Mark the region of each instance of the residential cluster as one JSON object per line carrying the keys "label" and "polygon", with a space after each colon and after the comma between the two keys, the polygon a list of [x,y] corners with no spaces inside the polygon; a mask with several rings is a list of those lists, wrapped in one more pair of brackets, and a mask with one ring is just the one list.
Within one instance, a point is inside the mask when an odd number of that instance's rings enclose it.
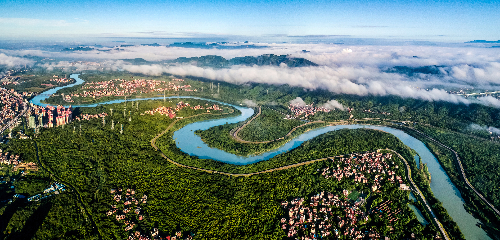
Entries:
{"label": "residential cluster", "polygon": [[95,114],[85,114],[75,117],[75,120],[81,121],[82,120],[89,120],[94,119],[103,118],[109,115],[105,112],[101,112],[103,113]]}
{"label": "residential cluster", "polygon": [[181,101],[182,102],[177,103],[175,108],[162,106],[152,110],[145,111],[142,115],[146,114],[155,115],[153,114],[158,113],[161,115],[168,115],[171,119],[175,117],[176,116],[176,112],[182,109],[182,108],[190,106],[189,103],[185,103]]}
{"label": "residential cluster", "polygon": [[7,165],[12,165],[13,167],[13,172],[17,172],[18,170],[22,170],[24,175],[26,173],[23,171],[37,171],[39,167],[35,164],[37,163],[29,162],[26,163],[21,160],[19,155],[10,154],[9,152],[3,152],[1,148],[0,151],[0,164]]}
{"label": "residential cluster", "polygon": [[[359,208],[365,204],[367,194],[360,193],[356,190],[352,191],[345,189],[340,196],[325,192],[314,195],[308,199],[300,198],[294,198],[290,202],[284,201],[280,204],[287,210],[287,215],[281,219],[281,227],[289,238],[302,239],[344,238],[353,239],[380,238],[380,234],[374,229],[360,231],[358,227],[366,223],[373,214],[381,215],[386,212],[390,224],[397,221],[401,210],[393,211],[390,207],[391,201],[384,201],[372,209],[364,211]],[[399,190],[409,190],[400,176],[396,175],[398,165],[392,161],[392,153],[364,152],[330,158],[332,162],[331,166],[316,170],[324,177],[336,181],[349,180],[356,184],[363,184],[370,188],[372,192],[379,192],[382,182],[387,181],[399,185]]]}
{"label": "residential cluster", "polygon": [[20,83],[16,81],[4,81],[0,83],[3,83],[1,84],[5,86],[6,85],[11,85],[9,84],[15,85],[19,85]]}
{"label": "residential cluster", "polygon": [[68,83],[72,80],[70,79],[65,78],[67,77],[61,78],[59,78],[59,76],[53,75],[53,79],[50,79],[50,81],[60,83]]}
{"label": "residential cluster", "polygon": [[318,169],[318,172],[327,179],[332,178],[340,181],[344,178],[353,180],[356,185],[360,183],[369,185],[372,191],[374,192],[379,190],[384,180],[385,179],[393,183],[399,184],[400,189],[405,190],[410,190],[403,182],[402,178],[395,173],[395,170],[400,167],[392,161],[391,162],[392,154],[388,153],[383,154],[378,152],[366,152],[364,153],[355,153],[339,157],[330,158],[334,164],[333,168],[327,167],[322,169]]}
{"label": "residential cluster", "polygon": [[2,149],[0,149],[0,164],[10,165],[14,165],[15,166],[21,163],[21,160],[19,159],[19,155],[9,154],[11,153],[7,152],[2,153]]}
{"label": "residential cluster", "polygon": [[306,200],[303,198],[295,198],[290,201],[283,201],[281,204],[287,213],[281,220],[281,227],[285,232],[288,238],[301,239],[337,239],[341,237],[349,239],[380,239],[380,234],[374,229],[361,231],[358,227],[369,219],[369,213],[360,209],[360,207],[364,202],[364,198],[360,197],[355,200],[351,200],[345,195],[338,196],[328,192],[322,192],[312,196]]}
{"label": "residential cluster", "polygon": [[28,127],[31,128],[47,127],[50,128],[64,125],[68,123],[72,120],[72,109],[70,105],[68,108],[59,105],[56,107],[51,106],[43,107],[36,105],[31,103],[31,109],[27,112],[28,118]]}
{"label": "residential cluster", "polygon": [[23,94],[20,94],[14,91],[13,89],[9,90],[0,87],[0,105],[1,109],[0,114],[0,132],[3,132],[10,125],[13,120],[17,119],[19,113],[26,109],[26,102],[23,98]]}
{"label": "residential cluster", "polygon": [[389,223],[391,223],[396,221],[400,218],[395,217],[402,212],[401,208],[396,211],[392,211],[390,207],[390,204],[393,202],[389,200],[385,200],[379,205],[373,209],[372,208],[369,212],[370,216],[372,214],[378,214],[380,218],[381,216],[382,218],[382,213],[386,212],[388,215],[388,219]]}
{"label": "residential cluster", "polygon": [[175,117],[176,115],[176,114],[175,110],[170,107],[161,106],[153,110],[148,110],[146,111],[142,114],[140,115],[148,114],[153,115],[156,113],[158,113],[162,115],[168,115],[171,119]]}
{"label": "residential cluster", "polygon": [[[195,107],[190,107],[190,104],[182,101],[181,101],[177,103],[175,108],[162,106],[157,108],[153,110],[148,110],[141,114],[142,115],[148,114],[153,115],[156,113],[158,113],[162,115],[166,115],[170,117],[171,119],[175,117],[176,117],[176,113],[186,107],[189,107],[192,109],[197,110],[205,110],[205,108],[207,112],[210,112],[210,110],[217,111],[222,111],[223,109],[218,106],[219,105],[214,104],[210,106],[208,104],[204,104],[207,106],[203,107],[201,105],[193,106]],[[177,117],[180,118],[182,117]]]}
{"label": "residential cluster", "polygon": [[180,238],[184,235],[179,231],[173,236],[163,237],[159,235],[159,230],[155,228],[148,233],[140,232],[142,228],[137,226],[146,219],[145,218],[142,208],[146,207],[148,198],[146,194],[136,194],[135,189],[129,188],[124,191],[121,187],[116,189],[111,189],[110,193],[116,203],[111,205],[109,211],[105,212],[107,216],[114,216],[117,222],[123,223],[125,227],[124,230],[130,232],[128,239],[131,240],[140,240],[163,239],[168,239],[172,240],[179,239],[192,239],[190,238]]}
{"label": "residential cluster", "polygon": [[107,213],[108,216],[115,214],[115,219],[120,222],[123,221],[125,226],[124,230],[129,231],[136,227],[137,223],[136,221],[143,221],[144,219],[142,212],[141,206],[144,207],[147,203],[147,196],[145,194],[141,197],[135,195],[136,193],[134,189],[127,189],[124,193],[121,188],[118,189],[111,189],[110,192],[116,202],[119,206],[115,205],[111,205],[110,209]]}
{"label": "residential cluster", "polygon": [[86,82],[83,87],[82,85],[83,93],[73,93],[62,97],[66,101],[71,102],[73,97],[99,98],[105,96],[127,96],[132,94],[171,91],[197,91],[196,89],[192,90],[190,85],[180,85],[175,83],[183,79],[178,79],[169,82],[157,80],[137,79],[132,80],[116,79],[111,79],[113,80],[98,82]]}
{"label": "residential cluster", "polygon": [[290,104],[288,108],[292,111],[293,115],[288,115],[287,114],[286,119],[294,119],[302,115],[305,115],[300,118],[301,119],[307,119],[307,117],[315,115],[318,112],[326,112],[327,114],[331,110],[323,107],[314,107],[313,104],[307,105]]}
{"label": "residential cluster", "polygon": [[208,104],[204,104],[209,107],[205,107],[205,108],[200,105],[198,105],[190,108],[196,110],[201,110],[206,109],[208,113],[209,111],[210,113],[210,110],[218,111],[222,111],[224,109],[221,109],[218,105],[214,104],[212,106],[208,106]]}
{"label": "residential cluster", "polygon": [[189,103],[185,103],[182,101],[181,101],[176,104],[176,108],[173,110],[178,111],[179,111],[183,108],[191,106],[190,105]]}

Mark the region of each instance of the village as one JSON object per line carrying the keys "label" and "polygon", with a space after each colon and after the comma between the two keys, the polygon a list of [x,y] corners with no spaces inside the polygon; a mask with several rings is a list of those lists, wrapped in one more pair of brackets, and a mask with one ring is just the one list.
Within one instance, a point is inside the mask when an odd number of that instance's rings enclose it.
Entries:
{"label": "village", "polygon": [[18,169],[22,171],[22,175],[26,175],[28,171],[38,171],[38,167],[36,163],[30,162],[24,162],[21,160],[19,155],[11,154],[7,151],[5,152],[4,153],[2,149],[0,149],[0,165],[11,165],[13,166],[12,171],[17,173]]}
{"label": "village", "polygon": [[372,193],[379,193],[383,180],[388,181],[401,190],[410,190],[399,176],[395,174],[399,167],[392,159],[392,153],[365,152],[330,158],[332,167],[327,167],[317,170],[324,178],[339,182],[343,180],[356,184],[355,189],[344,189],[341,195],[323,191],[308,198],[295,198],[289,201],[280,202],[286,213],[281,220],[281,229],[285,231],[287,237],[293,239],[321,239],[326,238],[341,239],[376,239],[381,238],[380,233],[373,229],[368,229],[361,230],[361,228],[370,218],[376,214],[380,217],[385,213],[390,224],[398,220],[401,210],[393,210],[389,207],[393,201],[385,200],[370,209],[366,209],[365,204]]}
{"label": "village", "polygon": [[157,228],[152,229],[148,234],[140,231],[143,228],[139,227],[141,222],[145,220],[145,216],[142,208],[146,208],[148,198],[146,194],[136,194],[135,189],[127,188],[124,192],[122,188],[118,188],[116,189],[111,189],[110,193],[113,198],[109,211],[105,212],[107,216],[113,216],[116,221],[125,225],[124,231],[130,232],[128,240],[161,240],[165,239],[170,240],[188,240],[192,239],[192,235],[181,232],[183,231],[177,231],[173,236],[162,236]]}
{"label": "village", "polygon": [[37,171],[38,171],[38,167],[36,163],[30,162],[22,162],[19,155],[11,154],[8,152],[2,152],[2,149],[0,149],[0,166],[2,165],[13,166],[11,170],[14,172],[21,170],[21,175],[23,176],[30,172]]}
{"label": "village", "polygon": [[[148,114],[153,115],[157,113],[168,116],[172,119],[172,118],[176,117],[176,113],[186,107],[189,107],[190,105],[189,103],[185,103],[181,101],[177,103],[175,108],[162,106],[152,110],[148,110],[140,114],[143,115]],[[222,111],[223,109],[218,106],[219,105],[214,104],[210,107],[208,104],[204,104],[207,106],[203,107],[200,105],[195,106],[190,108],[194,110],[205,110],[206,108],[206,112],[209,114],[210,110],[215,111]],[[182,117],[178,117],[176,118],[180,118]]]}
{"label": "village", "polygon": [[356,184],[362,183],[371,185],[371,191],[375,192],[380,188],[385,178],[392,183],[398,183],[401,190],[409,190],[408,186],[404,184],[402,178],[395,173],[400,168],[394,161],[388,162],[392,157],[392,154],[388,153],[384,154],[376,152],[367,152],[365,153],[356,153],[343,157],[332,158],[331,161],[334,163],[332,168],[328,167],[318,170],[326,179],[333,178],[340,182],[344,178],[352,181]]}
{"label": "village", "polygon": [[87,120],[102,118],[103,118],[109,115],[108,114],[104,112],[97,114],[82,114],[76,117],[75,118],[76,121]]}
{"label": "village", "polygon": [[192,90],[190,85],[181,85],[176,82],[183,82],[183,79],[172,79],[172,81],[168,81],[140,79],[129,80],[119,79],[113,79],[108,81],[94,82],[87,82],[82,86],[82,90],[78,93],[66,94],[67,95],[61,94],[65,102],[73,102],[75,97],[96,99],[106,96],[126,96],[134,94],[146,94],[156,92],[162,93],[165,91],[197,91],[196,89]]}
{"label": "village", "polygon": [[292,113],[292,115],[286,115],[285,119],[295,119],[299,117],[301,118],[299,119],[305,119],[307,120],[309,116],[313,116],[317,113],[319,112],[323,112],[327,113],[331,110],[323,107],[314,107],[313,104],[308,105],[290,104],[288,107],[289,109]]}
{"label": "village", "polygon": [[52,82],[55,82],[59,84],[66,83],[72,82],[70,81],[72,80],[65,77],[64,78],[62,77],[56,76],[58,75],[53,75],[53,78],[49,80]]}

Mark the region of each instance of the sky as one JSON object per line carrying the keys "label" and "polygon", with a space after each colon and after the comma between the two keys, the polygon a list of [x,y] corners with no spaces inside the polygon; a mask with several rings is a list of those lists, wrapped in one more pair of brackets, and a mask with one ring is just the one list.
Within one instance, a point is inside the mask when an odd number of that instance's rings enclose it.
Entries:
{"label": "sky", "polygon": [[[500,91],[500,43],[463,43],[474,40],[500,40],[500,1],[446,0],[422,1],[378,0],[373,1],[353,0],[348,1],[304,0],[275,1],[271,0],[188,0],[178,1],[86,0],[0,0],[0,70],[37,65],[49,70],[60,69],[67,71],[102,70],[122,70],[149,75],[170,74],[201,77],[238,84],[254,83],[287,84],[311,90],[324,89],[335,93],[380,96],[393,95],[433,101],[445,101],[461,104],[477,103],[500,108],[500,99],[489,96],[477,100],[469,99],[447,92],[473,88],[490,91]],[[215,69],[188,64],[174,65],[163,62],[181,57],[197,57],[216,54],[227,59],[246,56],[259,56],[264,54],[273,54],[304,58],[319,65],[297,68],[282,66],[233,66],[229,68]],[[245,40],[259,48],[212,48],[206,49],[165,46],[170,43],[190,41],[197,42],[229,41],[226,45],[245,45]],[[395,66],[418,67],[432,66],[439,71],[434,74],[419,73],[411,76],[386,70]],[[122,59],[142,58],[155,63],[144,65],[132,65]],[[67,47],[80,46],[93,46],[92,51],[61,51]],[[56,60],[36,62],[32,56]],[[76,61],[98,61],[100,63],[90,65]],[[140,46],[144,44],[156,42],[162,46]],[[41,47],[29,42],[44,42]]]}
{"label": "sky", "polygon": [[463,42],[477,39],[494,40],[500,39],[499,1],[455,0],[421,1],[379,0],[372,1],[354,0],[337,1],[317,0],[290,0],[286,1],[260,0],[192,0],[172,1],[90,0],[86,1],[64,0],[0,0],[1,11],[0,16],[0,39],[5,40],[28,39],[102,37],[144,37],[175,38],[231,36],[235,37],[304,36],[331,36],[363,38],[405,39],[450,42]]}

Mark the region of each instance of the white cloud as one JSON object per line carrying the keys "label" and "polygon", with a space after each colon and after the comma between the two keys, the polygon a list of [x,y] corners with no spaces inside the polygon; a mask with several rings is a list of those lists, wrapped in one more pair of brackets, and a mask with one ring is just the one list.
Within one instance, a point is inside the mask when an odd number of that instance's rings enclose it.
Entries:
{"label": "white cloud", "polygon": [[335,93],[346,94],[352,94],[364,96],[369,95],[381,96],[394,95],[406,98],[413,98],[431,101],[446,101],[456,103],[463,103],[468,104],[470,101],[460,96],[447,93],[446,91],[439,89],[424,90],[411,87],[396,74],[383,73],[372,68],[348,67],[331,68],[327,67],[312,67],[290,68],[273,67],[269,66],[263,67],[234,67],[226,69],[219,69],[205,68],[189,65],[168,66],[158,65],[137,66],[129,65],[125,65],[121,67],[128,71],[146,74],[158,75],[164,72],[184,76],[193,76],[224,81],[237,84],[242,84],[250,82],[261,83],[296,86],[308,89],[325,89]]}
{"label": "white cloud", "polygon": [[4,65],[10,68],[23,66],[26,65],[30,66],[35,62],[29,59],[17,57],[9,56],[5,55],[7,54],[0,53],[0,65]]}
{"label": "white cloud", "polygon": [[[110,51],[52,52],[36,50],[23,50],[19,51],[5,50],[0,51],[12,55],[22,56],[27,54],[45,57],[64,57],[78,60],[95,59],[101,62],[101,66],[91,66],[66,62],[44,64],[49,69],[66,67],[68,71],[72,69],[83,70],[111,70],[122,69],[127,71],[152,75],[167,73],[185,76],[194,76],[240,84],[250,83],[286,84],[307,89],[325,89],[335,93],[379,96],[394,95],[406,98],[413,98],[431,101],[444,101],[468,104],[473,102],[491,106],[500,107],[498,100],[492,97],[482,98],[475,100],[447,93],[443,88],[465,88],[477,86],[492,90],[498,90],[500,86],[500,49],[423,46],[351,46],[320,44],[256,44],[268,48],[248,49],[200,49],[192,48],[139,46],[119,48],[123,50],[106,49]],[[176,65],[168,66],[164,64],[140,65],[131,65],[117,59],[143,58],[149,61],[161,61],[175,59],[179,57],[190,57],[210,55],[218,55],[227,59],[245,56],[258,56],[263,54],[289,54],[293,57],[303,57],[321,66],[315,67],[290,68],[285,66],[237,66],[221,69],[204,68],[190,65]],[[384,68],[399,66],[419,67],[437,65],[439,74],[431,74],[419,73],[409,77],[403,74],[383,72]]]}
{"label": "white cloud", "polygon": [[467,128],[468,130],[477,131],[485,131],[489,132],[493,134],[500,135],[500,129],[494,127],[488,126],[483,126],[476,124],[470,124]]}
{"label": "white cloud", "polygon": [[476,99],[475,102],[481,104],[488,106],[499,108],[500,108],[500,100],[491,96],[487,96],[485,97],[481,97]]}
{"label": "white cloud", "polygon": [[302,106],[306,106],[307,105],[302,98],[298,97],[290,101],[290,105]]}
{"label": "white cloud", "polygon": [[246,99],[245,99],[241,102],[244,104],[250,107],[257,107],[258,105],[257,103],[252,100]]}
{"label": "white cloud", "polygon": [[336,100],[331,100],[321,105],[322,107],[332,110],[336,109],[343,110],[345,109],[343,105]]}

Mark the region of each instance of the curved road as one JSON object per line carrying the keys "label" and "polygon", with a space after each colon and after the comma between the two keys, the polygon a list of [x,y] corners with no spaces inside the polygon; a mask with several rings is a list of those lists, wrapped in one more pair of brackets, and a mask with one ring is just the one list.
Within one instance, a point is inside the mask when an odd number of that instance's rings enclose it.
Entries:
{"label": "curved road", "polygon": [[471,188],[478,196],[481,200],[485,203],[499,216],[500,216],[500,212],[489,202],[483,197],[483,195],[478,192],[470,183],[467,178],[460,159],[456,151],[440,142],[434,139],[422,132],[413,128],[407,127],[410,129],[416,132],[432,141],[437,144],[447,149],[453,153],[454,154],[459,166],[462,178],[463,178],[467,186]]}
{"label": "curved road", "polygon": [[413,188],[418,194],[422,200],[426,207],[428,212],[430,213],[434,221],[440,230],[442,234],[444,237],[444,239],[449,240],[447,233],[444,229],[442,225],[437,218],[431,209],[428,203],[423,195],[411,178],[411,170],[409,165],[405,159],[400,154],[395,151],[391,149],[380,149],[376,151],[385,150],[390,151],[394,153],[399,156],[400,159],[405,163],[407,170],[407,177],[409,180]]}
{"label": "curved road", "polygon": [[[280,167],[257,172],[247,173],[231,173],[223,172],[195,167],[185,165],[174,161],[169,158],[160,150],[160,155],[164,158],[169,162],[175,165],[180,167],[192,169],[209,173],[215,173],[228,176],[235,177],[249,177],[255,175],[273,172],[297,167],[333,158],[335,157],[329,157],[311,160]],[[405,159],[401,155],[395,151],[390,149],[379,149],[376,151],[385,150],[391,151],[396,154],[402,159],[406,166],[407,170],[407,177],[411,184],[422,200],[426,207],[428,212],[431,214],[435,223],[438,227],[444,237],[444,239],[449,240],[449,238],[441,223],[439,221],[428,204],[423,195],[411,178],[411,170],[409,165]],[[157,151],[160,149],[156,146],[156,140],[167,132],[178,120],[177,120],[170,124],[168,128],[156,136],[151,140],[151,144],[153,148]],[[198,115],[194,115],[193,117]]]}
{"label": "curved road", "polygon": [[[231,138],[232,138],[238,142],[242,143],[257,144],[268,143],[285,139],[287,137],[288,137],[295,131],[299,128],[310,124],[319,123],[328,123],[320,120],[316,121],[308,122],[304,124],[302,124],[293,128],[285,135],[283,137],[272,140],[266,141],[249,141],[241,139],[238,135],[238,133],[255,119],[261,114],[261,108],[259,105],[259,110],[257,114],[249,120],[243,125],[235,130],[235,129],[231,130],[230,133]],[[338,122],[327,122],[331,125],[336,124],[344,124],[348,122],[346,121],[340,121]]]}

